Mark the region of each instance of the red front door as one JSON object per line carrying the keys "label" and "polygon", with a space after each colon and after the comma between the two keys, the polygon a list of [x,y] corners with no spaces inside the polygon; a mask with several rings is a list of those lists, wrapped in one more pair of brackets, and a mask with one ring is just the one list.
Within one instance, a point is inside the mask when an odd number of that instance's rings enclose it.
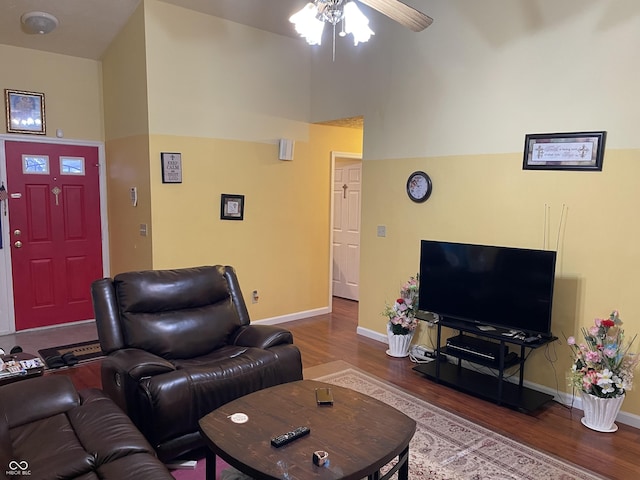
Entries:
{"label": "red front door", "polygon": [[103,275],[101,233],[98,152],[98,147],[7,141],[5,147],[7,170],[7,189],[9,196],[10,240],[16,331],[94,318],[90,294],[90,283]]}

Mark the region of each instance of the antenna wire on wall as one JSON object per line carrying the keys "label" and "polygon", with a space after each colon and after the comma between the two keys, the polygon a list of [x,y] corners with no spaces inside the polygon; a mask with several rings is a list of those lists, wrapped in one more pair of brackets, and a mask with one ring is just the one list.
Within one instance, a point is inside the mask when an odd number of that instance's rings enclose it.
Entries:
{"label": "antenna wire on wall", "polygon": [[563,227],[565,216],[565,211],[568,209],[564,203],[562,206],[560,221],[558,227],[557,237],[556,242],[556,253],[559,249],[559,245],[561,233]]}

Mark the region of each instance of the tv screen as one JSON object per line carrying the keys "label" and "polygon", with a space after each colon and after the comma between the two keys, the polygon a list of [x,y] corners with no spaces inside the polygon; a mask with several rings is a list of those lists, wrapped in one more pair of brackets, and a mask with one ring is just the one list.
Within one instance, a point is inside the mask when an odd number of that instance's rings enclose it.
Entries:
{"label": "tv screen", "polygon": [[419,310],[435,313],[444,317],[525,332],[532,335],[551,336],[551,317],[556,259],[556,252],[551,251],[421,240],[419,296]]}

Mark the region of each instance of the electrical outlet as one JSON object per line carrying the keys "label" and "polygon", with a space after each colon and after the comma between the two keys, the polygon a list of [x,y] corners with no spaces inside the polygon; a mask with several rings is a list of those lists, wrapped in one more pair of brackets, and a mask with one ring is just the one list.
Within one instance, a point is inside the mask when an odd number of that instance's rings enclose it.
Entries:
{"label": "electrical outlet", "polygon": [[258,290],[254,290],[252,293],[252,303],[258,303],[259,299],[259,295]]}

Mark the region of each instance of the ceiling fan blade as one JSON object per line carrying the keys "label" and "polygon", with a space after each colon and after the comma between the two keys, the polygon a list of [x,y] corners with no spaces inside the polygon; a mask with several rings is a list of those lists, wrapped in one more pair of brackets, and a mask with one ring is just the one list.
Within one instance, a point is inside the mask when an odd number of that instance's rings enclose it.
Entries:
{"label": "ceiling fan blade", "polygon": [[404,26],[416,32],[422,31],[434,22],[432,18],[404,3],[399,0],[358,0],[362,3],[374,9],[399,23]]}

